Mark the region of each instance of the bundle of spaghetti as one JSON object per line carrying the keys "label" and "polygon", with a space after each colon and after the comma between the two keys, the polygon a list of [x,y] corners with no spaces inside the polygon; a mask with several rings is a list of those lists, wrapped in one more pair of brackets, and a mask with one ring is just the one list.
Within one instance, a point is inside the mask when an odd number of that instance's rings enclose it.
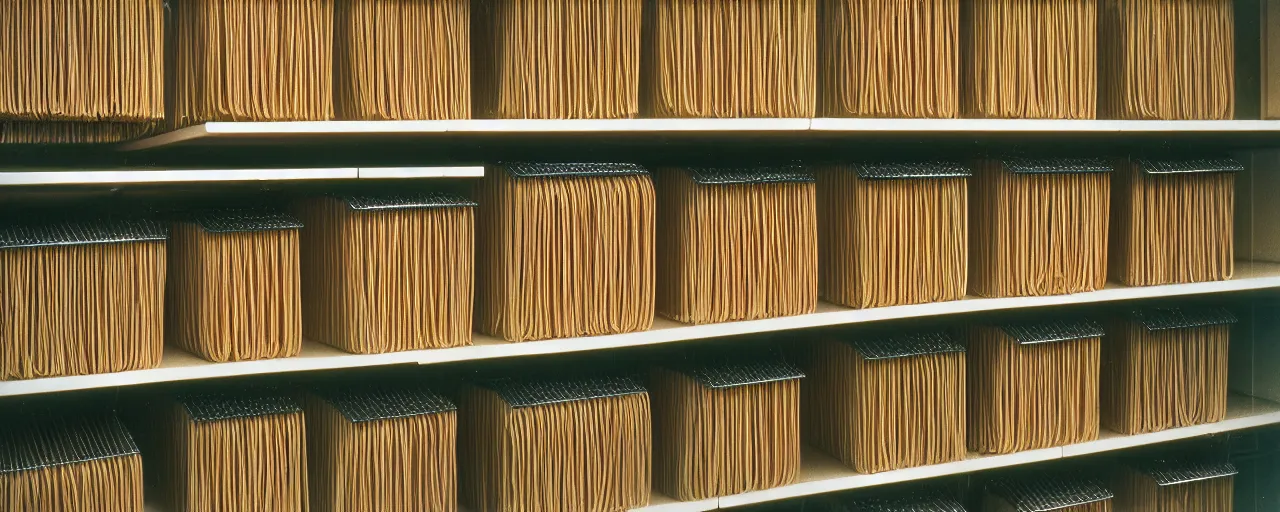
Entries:
{"label": "bundle of spaghetti", "polygon": [[157,450],[158,499],[165,509],[193,512],[224,512],[255,511],[306,512],[308,508],[308,488],[305,425],[301,407],[285,393],[267,388],[243,388],[239,389],[207,390],[179,395],[173,403],[157,406],[152,443]]}
{"label": "bundle of spaghetti", "polygon": [[1227,405],[1228,352],[1231,326],[1237,319],[1223,307],[1154,307],[1136,310],[1116,322],[1104,349],[1102,383],[1102,424],[1113,431],[1125,434],[1138,434],[1219,421],[1225,418]]}
{"label": "bundle of spaghetti", "polygon": [[0,380],[106,373],[155,368],[160,364],[163,348],[163,313],[166,270],[165,241],[169,233],[161,224],[147,220],[104,218],[95,220],[47,220],[37,223],[0,225]]}
{"label": "bundle of spaghetti", "polygon": [[871,333],[850,335],[847,339],[819,341],[809,348],[804,369],[807,375],[803,388],[803,410],[806,441],[815,447],[834,456],[860,473],[871,473],[962,460],[965,456],[965,400],[966,360],[965,349],[944,330],[895,334]]}
{"label": "bundle of spaghetti", "polygon": [[1234,211],[1235,173],[1243,170],[1243,166],[1231,158],[1209,158],[1205,159],[1165,160],[1130,159],[1118,161],[1116,166],[1117,182],[1113,192],[1117,213],[1113,219],[1113,232],[1111,278],[1128,285],[1137,286],[1228,280],[1234,272]]}
{"label": "bundle of spaghetti", "polygon": [[680,501],[698,500],[791,484],[797,478],[800,465],[800,379],[804,374],[775,354],[718,354],[691,357],[651,371],[649,387],[653,404],[655,489]]}
{"label": "bundle of spaghetti", "polygon": [[966,24],[962,31],[961,111],[964,118],[1092,119],[1096,117],[1097,91],[1097,0],[973,0],[962,2],[962,18]]}
{"label": "bundle of spaghetti", "polygon": [[971,181],[971,236],[969,278],[970,291],[988,297],[1034,296],[1066,294],[1097,290],[1104,286],[1107,278],[1107,238],[1110,192],[1110,166],[1101,160],[1089,159],[1016,159],[984,160],[977,163]]}
{"label": "bundle of spaghetti", "polygon": [[512,342],[645,331],[652,325],[654,309],[654,186],[645,168],[630,164],[569,163],[545,164],[503,164],[487,169],[479,193],[477,330]]}
{"label": "bundle of spaghetti", "polygon": [[201,212],[173,226],[168,255],[171,276],[168,282],[166,314],[168,337],[173,344],[213,362],[240,361],[294,356],[300,353],[302,339],[298,229],[303,226],[288,215],[266,211],[221,210]]}
{"label": "bundle of spaghetti", "polygon": [[1280,4],[1272,0],[1259,1],[1259,20],[1261,47],[1260,68],[1259,72],[1260,80],[1260,109],[1261,119],[1273,120],[1280,119]]}
{"label": "bundle of spaghetti", "polygon": [[965,508],[955,497],[940,486],[920,485],[911,485],[904,487],[853,493],[838,496],[821,498],[814,503],[819,512],[966,512]]}
{"label": "bundle of spaghetti", "polygon": [[1235,21],[1233,0],[1102,0],[1098,18],[1100,47],[1099,58],[1100,109],[1103,116],[1114,119],[1225,120],[1234,118]]}
{"label": "bundle of spaghetti", "polygon": [[1238,472],[1230,462],[1214,462],[1184,459],[1169,458],[1140,460],[1122,465],[1115,473],[1115,501],[1117,509],[1134,512],[1231,512],[1233,508],[1234,476]]}
{"label": "bundle of spaghetti", "polygon": [[916,118],[955,118],[959,109],[959,0],[893,0],[885,2],[868,2],[856,0],[820,0],[818,6],[818,53],[819,65],[818,114],[827,117]]}
{"label": "bundle of spaghetti", "polygon": [[710,118],[751,118],[814,117],[817,92],[817,0],[749,0],[727,1],[686,0],[646,0],[643,103],[646,114],[655,117]]}
{"label": "bundle of spaghetti", "polygon": [[53,3],[42,0],[10,0],[0,4],[0,32],[4,50],[0,55],[0,143],[96,143],[115,142],[145,135],[157,126],[164,116],[163,47],[163,2],[159,0],[121,0],[117,1],[73,0]]}
{"label": "bundle of spaghetti", "polygon": [[428,120],[469,118],[471,113],[470,0],[336,0],[334,19],[334,99],[337,118],[347,120]]}
{"label": "bundle of spaghetti", "polygon": [[471,45],[473,50],[475,108],[477,116],[487,118],[516,118],[562,119],[575,118],[608,119],[637,117],[639,96],[642,0],[597,0],[588,2],[569,0],[477,0],[473,5]]}
{"label": "bundle of spaghetti", "polygon": [[212,121],[292,121],[327,120],[333,117],[333,20],[334,0],[274,0],[267,2],[246,2],[238,0],[181,0],[170,3],[168,38],[169,123],[177,128]]}
{"label": "bundle of spaghetti", "polygon": [[5,415],[0,423],[0,509],[9,512],[77,511],[82,512],[143,512],[143,489],[142,458],[132,437],[115,415],[76,411],[76,414],[60,414],[34,418],[21,415]]}
{"label": "bundle of spaghetti", "polygon": [[1098,481],[1091,478],[1068,474],[1031,472],[1015,478],[998,479],[987,484],[983,497],[981,510],[985,512],[1016,512],[1032,510],[1047,512],[1112,512],[1114,493]]}
{"label": "bundle of spaghetti", "polygon": [[967,281],[968,238],[968,191],[966,179],[971,173],[966,167],[950,162],[912,162],[908,163],[868,163],[822,169],[818,174],[818,212],[820,256],[819,288],[821,296],[828,301],[857,308],[876,307],[956,300],[964,297]]}
{"label": "bundle of spaghetti", "polygon": [[322,342],[352,353],[365,354],[463,346],[471,344],[474,245],[473,238],[473,201],[458,195],[441,192],[412,192],[408,193],[314,198],[298,202],[295,212],[305,225],[301,235],[301,257],[303,332],[306,339]]}
{"label": "bundle of spaghetti", "polygon": [[412,511],[452,511],[457,509],[457,493],[455,448],[457,429],[456,406],[446,398],[419,385],[392,385],[360,384],[353,387],[326,386],[307,396],[306,410],[311,507],[317,512]]}
{"label": "bundle of spaghetti", "polygon": [[623,510],[648,505],[651,488],[651,431],[649,397],[638,380],[628,377],[594,377],[566,376],[555,379],[520,377],[488,381],[462,390],[459,412],[459,478],[461,503],[469,510],[483,512],[515,510],[570,510],[588,512]]}
{"label": "bundle of spaghetti", "polygon": [[799,166],[784,167],[668,169],[654,175],[658,201],[658,239],[659,268],[665,272],[657,281],[657,313],[680,322],[698,324],[765,318],[811,313],[816,309],[818,290],[818,248],[815,177]]}
{"label": "bundle of spaghetti", "polygon": [[1067,445],[1096,439],[1099,434],[1099,395],[1101,335],[1105,334],[1100,324],[1088,319],[1053,319],[1030,322],[1017,321],[999,326],[974,326],[971,330],[968,350],[972,361],[968,384],[968,449],[983,454],[1002,454]]}

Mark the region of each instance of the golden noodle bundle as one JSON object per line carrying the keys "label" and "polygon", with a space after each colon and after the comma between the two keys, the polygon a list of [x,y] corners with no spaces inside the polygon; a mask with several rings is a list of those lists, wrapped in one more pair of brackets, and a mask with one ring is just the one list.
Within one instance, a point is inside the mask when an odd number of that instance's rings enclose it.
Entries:
{"label": "golden noodle bundle", "polygon": [[819,115],[830,117],[913,118],[955,118],[959,108],[959,76],[960,0],[897,0],[872,2],[861,0],[818,0]]}
{"label": "golden noodle bundle", "polygon": [[[1031,510],[1046,512],[1112,512],[1114,494],[1100,483],[1090,478],[1065,475],[1031,473],[1015,479],[996,480],[988,485],[983,497],[981,510],[985,512],[1017,512]],[[1118,508],[1125,512],[1129,509]]]}
{"label": "golden noodle bundle", "polygon": [[302,201],[295,210],[305,225],[301,237],[303,331],[307,339],[322,342],[352,353],[365,354],[463,346],[471,344],[473,280],[473,202],[463,197],[441,193],[412,193],[403,195],[352,196],[341,198],[319,198]]}
{"label": "golden noodle bundle", "polygon": [[817,0],[747,0],[725,1],[688,0],[646,0],[644,88],[646,114],[655,117],[711,118],[812,117],[815,113],[817,89]]}
{"label": "golden noodle bundle", "polygon": [[212,121],[288,121],[327,120],[333,118],[333,20],[334,0],[272,0],[267,2],[232,0],[178,0],[170,4],[168,50],[169,122],[177,128]]}
{"label": "golden noodle bundle", "polygon": [[966,358],[963,346],[957,343],[945,332],[922,332],[896,335],[855,335],[851,343],[842,341],[821,341],[809,350],[803,389],[806,438],[810,444],[836,457],[860,473],[871,473],[962,460],[965,456],[965,402]]}
{"label": "golden noodle bundle", "polygon": [[169,341],[212,362],[240,361],[294,356],[300,354],[302,338],[298,230],[302,225],[288,216],[266,212],[225,211],[198,214],[193,221],[176,223],[168,251],[170,275],[167,293],[167,326]]}
{"label": "golden noodle bundle", "polygon": [[968,449],[982,454],[1001,454],[1067,445],[1096,439],[1099,435],[1100,413],[1099,397],[1101,326],[1089,320],[1057,320],[1033,323],[1013,323],[1001,327],[981,326],[972,328],[968,351],[971,361],[968,382]]}
{"label": "golden noodle bundle", "polygon": [[690,361],[676,369],[659,368],[652,371],[650,382],[654,428],[654,470],[655,488],[666,495],[682,501],[698,500],[785,485],[796,481],[800,467],[800,371],[782,361],[760,358],[752,359],[718,355],[715,363]]}
{"label": "golden noodle bundle", "polygon": [[964,297],[967,283],[968,231],[968,190],[965,177],[971,174],[967,168],[946,162],[864,164],[824,169],[818,173],[818,209],[820,257],[820,295],[828,301],[857,308],[865,308],[955,300]]}
{"label": "golden noodle bundle", "polygon": [[1093,119],[1096,115],[1098,78],[1097,0],[969,0],[962,2],[962,18],[967,24],[962,30],[961,108],[963,117],[976,118],[1067,119]]}
{"label": "golden noodle bundle", "polygon": [[1036,296],[1076,293],[1101,289],[1106,284],[1107,235],[1110,192],[1110,167],[1103,162],[1090,159],[1016,159],[1000,161],[980,161],[970,182],[971,234],[969,283],[972,293],[987,297]]}
{"label": "golden noodle bundle", "polygon": [[0,3],[0,27],[4,50],[0,52],[0,143],[96,143],[115,142],[143,136],[161,122],[164,115],[163,0],[69,0],[54,2],[43,0],[10,0]]}
{"label": "golden noodle bundle", "polygon": [[1244,169],[1237,161],[1222,159],[1165,160],[1123,160],[1118,162],[1114,200],[1117,212],[1113,219],[1112,278],[1130,286],[1144,286],[1164,284],[1228,280],[1234,272],[1234,209],[1235,173]]}
{"label": "golden noodle bundle", "polygon": [[90,512],[142,512],[144,488],[142,459],[132,437],[114,415],[85,414],[82,410],[73,415],[35,419],[21,416],[6,417],[0,430],[0,509],[9,512],[40,512],[63,511]]}
{"label": "golden noodle bundle", "polygon": [[38,225],[11,225],[0,228],[0,381],[116,372],[154,368],[160,365],[163,348],[163,310],[166,271],[165,250],[166,230],[158,222],[110,219],[86,222],[50,222]]}
{"label": "golden noodle bundle", "polygon": [[334,70],[335,109],[338,118],[346,120],[416,120],[467,119],[471,114],[470,0],[335,0],[333,51],[335,55]]}
{"label": "golden noodle bundle", "polygon": [[639,95],[642,0],[476,0],[472,14],[475,110],[478,117],[514,119],[611,119],[637,117]]}
{"label": "golden noodle bundle", "polygon": [[680,322],[698,324],[787,316],[814,312],[817,303],[818,253],[815,185],[813,175],[797,167],[772,168],[697,168],[668,170],[655,174],[658,202],[658,243],[659,267],[667,273],[658,279],[657,313]]}
{"label": "golden noodle bundle", "polygon": [[398,387],[361,385],[354,387],[336,387],[320,390],[307,398],[306,409],[311,506],[317,512],[412,511],[453,511],[457,509],[456,459],[455,454],[457,427],[456,408],[448,399],[420,387]]}
{"label": "golden noodle bundle", "polygon": [[1235,21],[1233,0],[1102,0],[1098,17],[1100,56],[1099,64],[1101,95],[1099,103],[1103,116],[1114,119],[1160,119],[1173,120],[1232,119],[1234,115]]}
{"label": "golden noodle bundle", "polygon": [[1116,324],[1104,346],[1102,382],[1102,424],[1111,430],[1125,434],[1138,434],[1185,426],[1221,421],[1226,417],[1227,401],[1228,352],[1231,326],[1237,319],[1224,308],[1159,307],[1138,310],[1129,318]]}
{"label": "golden noodle bundle", "polygon": [[308,491],[305,425],[301,408],[289,396],[266,390],[238,390],[184,395],[166,409],[158,409],[153,440],[158,450],[159,500],[166,510],[194,512],[220,512],[255,511],[304,512],[308,511]]}
{"label": "golden noodle bundle", "polygon": [[469,510],[479,512],[522,510],[567,510],[590,512],[623,510],[648,505],[651,488],[651,428],[648,396],[639,382],[629,378],[570,378],[556,381],[504,379],[465,389],[461,396],[458,453],[461,503]]}
{"label": "golden noodle bundle", "polygon": [[488,169],[480,187],[476,329],[511,342],[644,331],[652,325],[654,302],[654,186],[644,168],[628,164],[510,164]]}
{"label": "golden noodle bundle", "polygon": [[1280,119],[1280,4],[1273,0],[1263,0],[1259,2],[1261,42],[1261,49],[1260,90],[1261,119],[1273,120]]}
{"label": "golden noodle bundle", "polygon": [[1115,487],[1116,509],[1128,512],[1233,512],[1234,475],[1238,473],[1232,464],[1170,459],[1143,461],[1118,468]]}

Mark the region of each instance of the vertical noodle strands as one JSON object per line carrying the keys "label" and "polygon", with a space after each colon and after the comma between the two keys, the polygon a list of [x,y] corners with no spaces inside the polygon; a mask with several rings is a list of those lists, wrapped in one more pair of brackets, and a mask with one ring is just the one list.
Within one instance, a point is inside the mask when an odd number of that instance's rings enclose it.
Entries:
{"label": "vertical noodle strands", "polygon": [[477,512],[512,510],[570,510],[588,512],[623,510],[648,505],[651,488],[651,453],[652,444],[649,398],[638,382],[629,378],[562,379],[558,380],[503,379],[464,389],[459,406],[460,503]]}
{"label": "vertical noodle strands", "polygon": [[817,99],[817,0],[645,0],[645,70],[643,90],[646,115],[657,117],[694,118],[779,118],[814,117]]}
{"label": "vertical noodle strands", "polygon": [[286,395],[264,390],[237,390],[198,393],[180,396],[177,401],[160,411],[155,434],[160,462],[159,481],[160,499],[167,509],[194,512],[228,512],[251,511],[308,512],[308,491],[305,426],[302,409]]}
{"label": "vertical noodle strands", "polygon": [[960,0],[897,0],[870,2],[859,0],[818,0],[818,115],[828,117],[905,118],[955,118],[959,109],[959,68]]}
{"label": "vertical noodle strands", "polygon": [[333,117],[333,20],[334,0],[274,0],[267,2],[247,2],[239,0],[174,0],[168,24],[167,64],[169,85],[168,122],[177,128],[213,121],[307,121],[328,120]]}
{"label": "vertical noodle strands", "polygon": [[298,229],[302,225],[289,216],[276,213],[228,210],[199,213],[192,221],[177,223],[173,229],[168,253],[170,274],[167,293],[167,336],[173,344],[213,362],[241,361],[295,356],[300,353],[302,339]]}
{"label": "vertical noodle strands", "polygon": [[155,222],[140,220],[49,221],[30,225],[7,225],[0,228],[0,381],[7,380],[108,373],[156,368],[160,364],[163,351],[166,228]]}
{"label": "vertical noodle strands", "polygon": [[821,169],[817,175],[818,220],[820,235],[820,295],[828,301],[856,308],[879,307],[956,300],[964,297],[967,283],[968,243],[968,168],[947,162],[859,164]]}
{"label": "vertical noodle strands", "polygon": [[118,0],[114,1],[70,0],[52,3],[44,0],[9,0],[0,4],[0,34],[4,34],[4,51],[0,51],[0,143],[110,143],[141,137],[155,129],[163,119],[165,102],[163,70],[164,4],[163,0]]}
{"label": "vertical noodle strands", "polygon": [[777,317],[810,313],[816,309],[818,290],[818,255],[816,193],[813,175],[799,167],[764,167],[756,168],[706,168],[668,169],[655,174],[658,202],[658,267],[666,273],[658,278],[657,313],[680,322],[698,324]]}
{"label": "vertical noodle strands", "polygon": [[317,512],[405,511],[441,512],[457,510],[456,456],[457,418],[454,405],[442,396],[420,387],[357,385],[352,387],[326,387],[308,396],[306,402],[308,441],[307,447],[312,508]]}
{"label": "vertical noodle strands", "polygon": [[852,335],[850,341],[822,341],[809,348],[803,392],[803,405],[805,437],[810,444],[834,456],[860,473],[873,473],[962,460],[965,456],[965,405],[966,357],[963,346],[957,343],[945,332],[923,332],[888,336],[876,334]]}
{"label": "vertical noodle strands", "polygon": [[1234,118],[1235,86],[1235,3],[1231,0],[1101,0],[1099,17],[1100,35],[1100,107],[1102,116],[1113,119],[1162,120],[1225,120]]}
{"label": "vertical noodle strands", "polygon": [[475,112],[478,117],[508,119],[616,119],[637,117],[639,98],[642,0],[475,0],[472,5],[472,43]]}
{"label": "vertical noodle strands", "polygon": [[347,120],[422,120],[467,119],[471,116],[470,0],[335,0],[333,52],[335,105],[337,118]]}
{"label": "vertical noodle strands", "polygon": [[1164,160],[1135,159],[1116,162],[1116,185],[1113,192],[1116,214],[1112,219],[1113,233],[1111,275],[1113,279],[1130,286],[1139,286],[1227,280],[1234,274],[1235,173],[1244,170],[1240,163],[1228,158],[1206,158],[1200,159]]}
{"label": "vertical noodle strands", "polygon": [[1221,421],[1226,417],[1228,392],[1228,360],[1231,325],[1237,319],[1224,308],[1182,307],[1158,307],[1138,310],[1116,322],[1104,347],[1102,383],[1102,424],[1110,430],[1128,435],[1152,432],[1173,428]]}
{"label": "vertical noodle strands", "polygon": [[1077,293],[1101,289],[1106,284],[1109,201],[1111,197],[1109,164],[1097,159],[1038,159],[1010,158],[1002,161],[984,160],[977,163],[970,181],[970,206],[971,238],[968,282],[972,293],[986,297],[1038,296]]}
{"label": "vertical noodle strands", "polygon": [[1098,81],[1097,74],[1098,37],[1097,22],[1098,0],[964,0],[961,4],[964,27],[961,31],[962,67],[960,76],[962,118],[1091,119],[1096,118]]}
{"label": "vertical noodle strands", "polygon": [[4,416],[0,428],[0,508],[8,512],[81,511],[86,512],[143,512],[143,493],[142,458],[131,436],[113,414],[96,414],[78,410],[64,417],[42,414],[40,418],[29,418],[19,414]]}
{"label": "vertical noodle strands", "polygon": [[471,343],[474,249],[474,202],[457,195],[441,193],[419,193],[413,194],[328,197],[303,200],[295,210],[305,226],[301,234],[301,257],[303,332],[307,339],[322,342],[352,353],[363,354],[464,346]]}
{"label": "vertical noodle strands", "polygon": [[971,372],[968,379],[968,449],[981,454],[1004,454],[1066,445],[1097,439],[1099,434],[1100,357],[1102,329],[1096,322],[1081,319],[1007,324],[1003,326],[976,326],[971,329],[968,351]]}
{"label": "vertical noodle strands", "polygon": [[654,426],[654,482],[657,490],[680,501],[699,500],[790,484],[798,477],[800,465],[800,371],[776,358],[757,358],[746,360],[721,353],[706,363],[694,361],[674,367],[653,369],[650,376]]}
{"label": "vertical noodle strands", "polygon": [[655,285],[654,271],[655,191],[647,171],[632,164],[520,164],[504,164],[487,170],[479,194],[476,330],[511,341],[522,341],[635,332],[648,329],[653,322]]}

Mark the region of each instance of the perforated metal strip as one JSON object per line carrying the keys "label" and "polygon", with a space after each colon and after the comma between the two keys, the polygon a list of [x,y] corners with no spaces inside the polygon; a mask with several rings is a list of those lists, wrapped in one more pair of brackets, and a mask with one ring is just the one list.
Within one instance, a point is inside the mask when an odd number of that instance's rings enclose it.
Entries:
{"label": "perforated metal strip", "polygon": [[136,219],[98,219],[96,220],[70,221],[38,224],[16,224],[0,226],[0,249],[4,249],[113,243],[166,240],[169,232],[165,226],[152,220]]}
{"label": "perforated metal strip", "polygon": [[251,417],[294,413],[302,410],[298,403],[288,395],[272,389],[248,389],[246,390],[230,390],[223,392],[209,392],[181,395],[177,398],[194,421],[202,423],[233,418]]}
{"label": "perforated metal strip", "polygon": [[897,179],[920,178],[943,178],[968,177],[972,175],[971,169],[957,162],[947,161],[930,161],[926,162],[895,162],[873,163],[860,163],[852,165],[861,179]]}
{"label": "perforated metal strip", "polygon": [[1008,324],[1000,327],[1003,332],[1018,343],[1023,345],[1067,341],[1081,339],[1101,337],[1105,334],[1105,329],[1097,322],[1090,319],[1058,319],[1041,322]]}
{"label": "perforated metal strip", "polygon": [[459,194],[438,191],[409,194],[393,194],[362,196],[343,196],[339,198],[347,203],[350,209],[360,211],[366,211],[462,207],[473,207],[478,204],[474,201]]}
{"label": "perforated metal strip", "polygon": [[356,423],[433,414],[456,410],[455,404],[444,396],[422,387],[410,387],[396,388],[384,386],[350,388],[352,387],[316,389],[315,393],[331,405],[349,421]]}
{"label": "perforated metal strip", "polygon": [[1102,159],[1094,158],[1046,158],[1042,159],[1020,158],[1010,158],[1003,161],[1005,169],[1015,174],[1068,174],[1113,172],[1112,166]]}
{"label": "perforated metal strip", "polygon": [[0,425],[0,474],[11,473],[49,467],[131,455],[139,453],[138,447],[119,419],[112,414],[88,414],[90,415],[47,419],[19,424],[10,422],[23,421],[12,417]]}
{"label": "perforated metal strip", "polygon": [[645,175],[649,173],[644,167],[637,164],[625,163],[508,163],[500,165],[511,175],[518,178],[569,177],[599,177]]}
{"label": "perforated metal strip", "polygon": [[1232,158],[1218,158],[1187,159],[1177,160],[1156,160],[1140,159],[1135,161],[1139,169],[1148,174],[1175,174],[1198,173],[1228,173],[1243,172],[1244,166]]}
{"label": "perforated metal strip", "polygon": [[793,166],[756,167],[691,168],[686,169],[691,179],[696,183],[706,185],[747,184],[754,183],[807,183],[816,181],[814,175],[803,167],[797,165]]}
{"label": "perforated metal strip", "polygon": [[193,215],[193,222],[207,232],[216,233],[255,232],[299,229],[304,226],[299,220],[287,214],[279,212],[244,210],[220,210],[216,211],[199,212]]}
{"label": "perforated metal strip", "polygon": [[1201,307],[1189,306],[1187,307],[1166,307],[1148,308],[1137,310],[1132,313],[1134,318],[1150,331],[1164,330],[1232,324],[1239,321],[1228,309],[1220,307]]}
{"label": "perforated metal strip", "polygon": [[931,332],[907,333],[887,335],[853,335],[847,342],[851,344],[864,359],[872,360],[888,359],[938,353],[965,352],[965,346],[957,341],[946,331],[933,331]]}
{"label": "perforated metal strip", "polygon": [[636,378],[628,376],[594,377],[537,380],[529,379],[498,379],[480,383],[480,386],[495,392],[513,408],[517,408],[645,393],[645,388]]}

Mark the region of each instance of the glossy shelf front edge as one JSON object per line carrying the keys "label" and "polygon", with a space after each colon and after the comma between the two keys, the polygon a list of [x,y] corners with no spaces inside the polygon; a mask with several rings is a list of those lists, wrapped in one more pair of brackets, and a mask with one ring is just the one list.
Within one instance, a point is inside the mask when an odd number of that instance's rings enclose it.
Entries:
{"label": "glossy shelf front edge", "polygon": [[278,181],[360,179],[454,178],[477,178],[483,176],[484,168],[479,166],[425,166],[421,167],[368,167],[300,168],[225,169],[151,169],[147,168],[119,169],[50,169],[42,168],[20,169],[0,169],[0,186],[100,185],[119,184],[144,184],[214,182]]}

